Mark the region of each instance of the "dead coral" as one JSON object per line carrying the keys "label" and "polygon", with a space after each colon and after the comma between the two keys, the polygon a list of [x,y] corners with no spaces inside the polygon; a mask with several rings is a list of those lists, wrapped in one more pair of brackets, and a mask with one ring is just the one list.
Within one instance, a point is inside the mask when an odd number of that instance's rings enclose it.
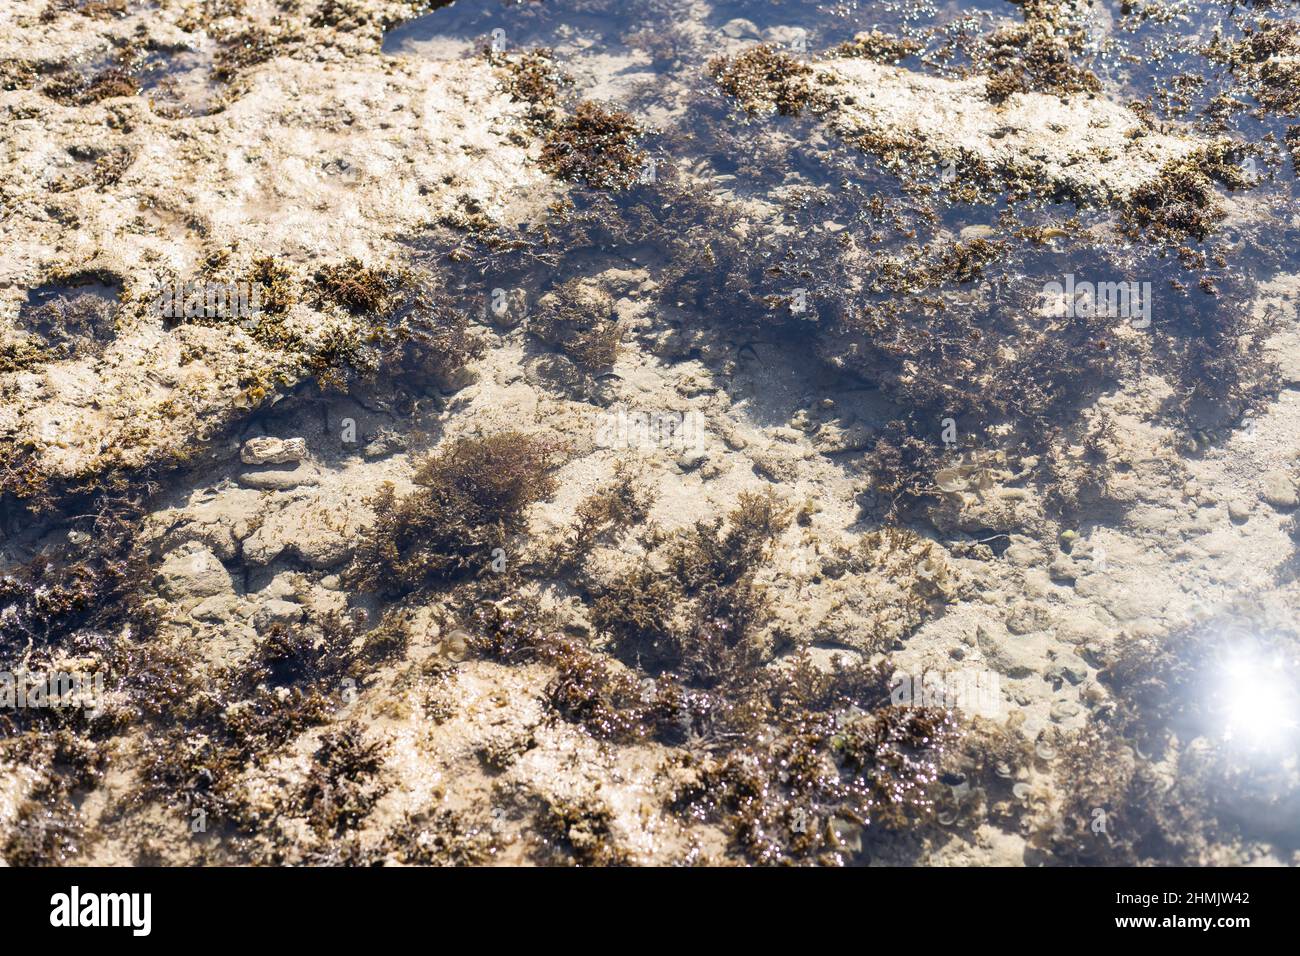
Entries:
{"label": "dead coral", "polygon": [[871,605],[858,608],[867,620],[867,628],[889,641],[905,638],[943,607],[954,589],[950,568],[942,547],[910,530],[892,524],[881,529],[862,535],[855,550],[846,557],[842,567],[851,573],[867,575],[872,582],[879,582],[871,593],[862,595]]}

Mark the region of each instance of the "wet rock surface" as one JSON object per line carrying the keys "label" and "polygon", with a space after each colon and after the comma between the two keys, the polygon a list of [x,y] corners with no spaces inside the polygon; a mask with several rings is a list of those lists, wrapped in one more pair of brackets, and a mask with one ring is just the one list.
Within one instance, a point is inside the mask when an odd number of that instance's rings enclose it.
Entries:
{"label": "wet rock surface", "polygon": [[[384,27],[414,16],[413,6],[366,2],[293,8],[172,3],[107,19],[20,2],[1,45],[3,252],[0,256],[0,671],[17,665],[103,672],[113,695],[99,716],[0,713],[0,855],[8,862],[215,864],[1294,863],[1294,834],[1277,814],[1300,790],[1282,760],[1241,761],[1221,701],[1196,691],[1233,647],[1279,661],[1250,691],[1295,693],[1298,394],[1288,361],[1299,331],[1300,265],[1283,240],[1295,182],[1278,155],[1258,155],[1251,180],[1190,180],[1180,164],[1237,132],[1195,104],[1151,120],[1111,61],[1085,51],[1088,4],[1046,5],[920,30],[819,12],[819,34],[765,10],[676,5],[636,27],[556,3],[506,22],[504,47],[478,43],[506,13],[457,4],[466,24],[409,49],[382,48]],[[189,282],[256,294],[257,312],[209,315],[206,298],[166,315],[157,296]],[[1151,283],[1152,316],[1100,313],[1072,281]],[[122,47],[143,28],[151,50],[184,49],[167,90]],[[1149,42],[1150,24],[1110,21],[1089,43]],[[1097,806],[1137,823],[1102,844],[1089,829]],[[112,306],[32,310],[94,286]],[[602,191],[609,155],[636,161]],[[964,38],[970,61],[935,54],[954,35]],[[1043,16],[1070,37],[1041,47]],[[1086,62],[1097,82],[1064,94]]]}
{"label": "wet rock surface", "polygon": [[1065,96],[1031,92],[1017,93],[998,106],[989,104],[983,76],[954,81],[865,60],[844,59],[818,66],[811,82],[829,87],[835,103],[828,119],[839,135],[904,144],[917,160],[927,155],[940,166],[950,166],[955,177],[959,166],[978,162],[1046,189],[1093,202],[1119,201],[1156,179],[1165,164],[1186,157],[1201,144],[1195,136],[1155,130],[1128,107],[1099,94],[1077,93]]}

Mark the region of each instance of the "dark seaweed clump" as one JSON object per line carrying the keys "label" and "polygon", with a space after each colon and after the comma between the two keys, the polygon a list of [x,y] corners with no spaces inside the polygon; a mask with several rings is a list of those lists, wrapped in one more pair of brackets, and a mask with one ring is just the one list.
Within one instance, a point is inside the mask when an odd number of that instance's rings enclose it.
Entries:
{"label": "dark seaweed clump", "polygon": [[57,19],[58,15],[65,12],[75,12],[88,18],[106,20],[124,17],[128,11],[127,0],[50,0],[40,16],[41,22],[50,22]]}
{"label": "dark seaweed clump", "polygon": [[76,805],[95,786],[106,767],[109,742],[148,709],[158,692],[149,673],[150,643],[157,625],[156,615],[139,601],[134,588],[147,568],[146,556],[136,543],[140,516],[138,502],[107,503],[75,533],[81,538],[52,548],[0,576],[0,674],[30,675],[39,682],[43,675],[73,672],[89,686],[98,679],[105,693],[83,706],[0,708],[0,762],[40,768],[33,788],[22,793],[17,815],[0,855],[12,865],[48,865],[70,862],[83,848],[87,837]]}
{"label": "dark seaweed clump", "polygon": [[995,103],[1004,100],[1013,93],[1042,92],[1065,96],[1078,93],[1092,93],[1101,90],[1101,83],[1091,71],[1074,64],[1066,41],[1053,35],[1050,30],[1036,23],[1001,29],[987,39],[986,65],[990,73],[987,85],[987,96]]}
{"label": "dark seaweed clump", "polygon": [[707,67],[709,73],[722,90],[736,99],[747,112],[758,114],[776,112],[782,115],[796,115],[813,105],[816,99],[811,82],[812,70],[808,65],[770,44],[762,44],[733,57],[720,56],[710,61]]}
{"label": "dark seaweed clump", "polygon": [[541,47],[512,54],[488,50],[485,55],[496,68],[503,89],[513,101],[530,104],[529,121],[544,126],[552,122],[562,94],[572,83],[572,78],[558,66],[552,52]]}
{"label": "dark seaweed clump", "polygon": [[[135,586],[147,567],[147,557],[136,544],[140,517],[139,502],[104,503],[65,542],[0,576],[0,654],[4,654],[0,671],[11,672],[22,670],[22,657],[29,654],[26,667],[35,671],[53,662],[58,653],[99,658],[104,667],[119,670],[126,666],[121,634],[124,627],[141,638],[153,628],[153,617],[135,598]],[[36,719],[60,712],[31,709],[14,713]],[[10,718],[2,717],[0,724],[11,723]]]}
{"label": "dark seaweed clump", "polygon": [[923,43],[914,39],[889,35],[876,30],[857,34],[852,41],[845,42],[835,49],[835,55],[842,57],[868,59],[876,62],[893,65],[920,52],[924,47]]}
{"label": "dark seaweed clump", "polygon": [[385,591],[407,591],[484,569],[490,564],[493,549],[508,547],[511,537],[524,529],[525,508],[548,495],[554,486],[548,472],[555,464],[559,448],[550,440],[516,432],[504,432],[481,438],[460,438],[424,461],[412,477],[417,489],[400,498],[391,484],[384,487],[372,503],[376,516],[375,524],[364,534],[348,577],[357,587]]}
{"label": "dark seaweed clump", "polygon": [[640,178],[646,157],[638,142],[645,132],[627,112],[609,110],[595,102],[583,101],[578,103],[570,115],[554,123],[547,133],[541,149],[540,162],[544,169],[563,180],[580,183],[594,188],[612,190],[626,189]]}
{"label": "dark seaweed clump", "polygon": [[58,295],[39,305],[19,312],[20,325],[42,342],[40,349],[47,361],[51,361],[96,354],[112,339],[116,332],[115,321],[118,307],[116,302],[104,296],[86,292],[75,293],[68,295]]}
{"label": "dark seaweed clump", "polygon": [[594,296],[586,293],[580,279],[571,279],[541,298],[538,309],[527,319],[527,330],[547,344],[560,348],[583,370],[590,373],[605,371],[613,365],[617,356],[621,333],[619,322],[608,299],[598,294]]}
{"label": "dark seaweed clump", "polygon": [[323,266],[316,272],[315,281],[325,299],[356,314],[381,311],[388,305],[401,283],[401,277],[397,274],[370,268],[354,258],[340,264]]}
{"label": "dark seaweed clump", "polygon": [[756,632],[768,610],[765,599],[753,578],[776,538],[789,524],[791,513],[770,492],[765,495],[744,494],[725,523],[721,518],[699,523],[664,543],[661,555],[670,572],[665,575],[647,561],[611,583],[592,605],[592,617],[601,631],[609,635],[618,656],[653,673],[669,669],[705,686],[717,683],[727,673],[752,668],[760,653]]}
{"label": "dark seaweed clump", "polygon": [[31,733],[9,740],[0,740],[0,757],[31,766],[55,768],[27,792],[8,828],[8,837],[0,846],[0,857],[7,865],[25,867],[70,865],[91,838],[76,808],[77,800],[92,790],[104,771],[106,761],[103,749],[66,730],[57,730],[43,735]]}
{"label": "dark seaweed clump", "polygon": [[1216,36],[1204,51],[1209,58],[1228,64],[1236,74],[1244,76],[1250,85],[1250,89],[1264,110],[1284,115],[1296,115],[1300,110],[1300,41],[1296,22],[1262,21],[1244,27],[1241,38],[1234,42]]}
{"label": "dark seaweed clump", "polygon": [[134,97],[140,92],[140,84],[136,74],[139,54],[129,48],[114,58],[111,64],[98,71],[88,75],[71,68],[56,72],[41,88],[41,92],[52,99],[72,105],[83,106],[118,97]]}
{"label": "dark seaweed clump", "polygon": [[1235,159],[1238,151],[1226,143],[1203,148],[1183,158],[1169,161],[1156,178],[1134,190],[1123,210],[1133,236],[1147,236],[1158,241],[1179,242],[1189,237],[1203,242],[1226,212],[1215,186],[1216,181],[1233,188],[1245,188],[1253,184]]}
{"label": "dark seaweed clump", "polygon": [[213,77],[220,82],[230,83],[247,71],[278,56],[291,52],[302,39],[299,35],[283,32],[276,33],[257,28],[250,28],[241,32],[222,38],[222,44],[214,57]]}
{"label": "dark seaweed clump", "polygon": [[655,497],[653,489],[639,479],[628,462],[616,462],[613,479],[580,502],[576,510],[572,534],[553,544],[541,565],[572,573],[597,545],[611,541],[633,527],[645,521]]}
{"label": "dark seaweed clump", "polygon": [[[883,668],[837,662],[831,670],[818,669],[804,654],[795,654],[779,667],[750,665],[729,670],[711,687],[701,687],[673,672],[660,672],[648,681],[641,671],[614,666],[580,640],[543,627],[522,607],[509,612],[497,607],[477,613],[480,651],[498,660],[546,662],[558,671],[547,693],[555,712],[601,738],[627,741],[653,739],[682,748],[677,760],[684,778],[671,803],[682,819],[722,825],[735,851],[754,863],[847,862],[892,836],[933,818],[943,763],[957,756],[962,727],[953,715],[939,708],[889,706],[889,676]],[[588,815],[562,812],[561,843],[580,860],[613,860],[602,826],[573,842],[572,825]]]}
{"label": "dark seaweed clump", "polygon": [[[346,393],[385,377],[418,392],[432,383],[440,388],[452,388],[463,383],[465,365],[483,355],[484,343],[470,331],[468,314],[427,274],[371,267],[355,259],[320,267],[312,278],[318,307],[336,308],[355,318],[355,325],[331,325],[323,335],[307,336],[288,320],[289,311],[304,295],[292,265],[264,256],[254,261],[247,279],[260,285],[261,311],[247,331],[261,346],[295,355],[323,389]],[[199,319],[206,324],[228,320]]]}
{"label": "dark seaweed clump", "polygon": [[[612,545],[645,517],[647,503],[634,479],[626,472],[577,508],[578,519],[558,550],[570,560],[546,560],[544,573],[563,575],[582,598],[596,633],[589,639],[555,628],[528,598],[470,608],[477,651],[496,661],[545,663],[556,671],[545,693],[552,712],[600,739],[618,742],[655,741],[679,748],[674,757],[683,781],[672,797],[672,808],[686,820],[714,822],[729,834],[735,851],[754,862],[847,862],[881,841],[934,818],[941,766],[960,755],[961,721],[941,708],[889,706],[889,671],[864,663],[837,662],[829,669],[816,667],[802,651],[776,662],[780,644],[768,632],[772,611],[758,577],[793,515],[772,493],[743,495],[730,514],[665,535],[651,527],[640,536],[650,554],[611,576],[593,574],[581,556],[600,544]],[[585,863],[621,862],[601,807],[564,805],[541,810],[550,850]],[[879,535],[861,559],[874,565],[913,547],[914,536],[897,532]],[[899,576],[918,573],[915,560],[888,564]]]}
{"label": "dark seaweed clump", "polygon": [[328,732],[322,736],[321,743],[314,755],[301,800],[311,826],[321,838],[338,837],[359,825],[370,812],[379,798],[386,792],[386,787],[375,778],[383,762],[384,743],[378,740],[368,741],[358,723],[348,723],[338,730]]}
{"label": "dark seaweed clump", "polygon": [[[352,647],[357,635],[352,623],[332,614],[292,626],[271,624],[250,657],[211,672],[188,656],[167,654],[161,647],[153,655],[158,680],[165,690],[151,716],[157,723],[152,729],[135,801],[142,804],[161,798],[191,824],[206,848],[242,848],[241,857],[267,863],[284,862],[264,808],[250,802],[242,779],[289,742],[311,728],[329,723],[346,698],[344,689],[361,674]],[[324,741],[298,801],[281,809],[307,814],[323,833],[361,812],[368,790],[362,779],[369,773],[374,749],[346,732]],[[321,765],[337,770],[342,778],[334,789],[320,783]],[[252,842],[259,836],[270,844]]]}

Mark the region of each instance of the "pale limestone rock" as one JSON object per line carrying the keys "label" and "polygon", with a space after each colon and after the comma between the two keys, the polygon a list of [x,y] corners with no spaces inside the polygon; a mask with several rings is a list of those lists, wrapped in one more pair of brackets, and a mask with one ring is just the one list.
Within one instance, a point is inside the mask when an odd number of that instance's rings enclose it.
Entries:
{"label": "pale limestone rock", "polygon": [[307,446],[304,438],[281,439],[267,436],[250,439],[245,442],[241,450],[241,462],[250,465],[266,465],[296,463],[307,457]]}
{"label": "pale limestone rock", "polygon": [[169,555],[159,568],[159,589],[163,595],[178,602],[184,602],[224,595],[233,595],[233,585],[230,575],[217,557],[204,547]]}
{"label": "pale limestone rock", "polygon": [[1279,469],[1268,472],[1263,476],[1261,494],[1264,501],[1275,508],[1280,509],[1288,509],[1296,507],[1300,502],[1300,495],[1297,491],[1296,484],[1291,475],[1285,471]]}
{"label": "pale limestone rock", "polygon": [[1097,202],[1119,201],[1155,177],[1165,163],[1185,156],[1204,143],[1195,139],[1146,129],[1132,110],[1101,95],[1074,94],[1067,99],[1043,93],[1016,93],[996,107],[987,100],[983,75],[953,80],[865,60],[845,58],[815,64],[814,86],[830,93],[848,93],[852,103],[842,96],[828,119],[837,132],[848,139],[866,133],[915,140],[942,162],[969,155],[994,167],[1011,168],[1045,187],[1053,187]]}

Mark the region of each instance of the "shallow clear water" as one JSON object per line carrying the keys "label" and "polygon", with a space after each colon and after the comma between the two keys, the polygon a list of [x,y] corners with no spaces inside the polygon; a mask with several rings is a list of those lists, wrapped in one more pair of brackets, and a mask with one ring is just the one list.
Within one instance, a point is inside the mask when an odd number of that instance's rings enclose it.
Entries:
{"label": "shallow clear water", "polygon": [[[1293,118],[1259,112],[1230,69],[1194,48],[1215,34],[1234,42],[1256,13],[1220,3],[1174,3],[1165,19],[1122,14],[1117,3],[1083,25],[1091,40],[1074,62],[1094,70],[1112,100],[1146,102],[1157,123],[1172,123],[1211,138],[1227,136],[1241,144],[1240,164],[1257,182],[1234,195],[1256,205],[1250,224],[1230,220],[1202,243],[1189,238],[1184,250],[1119,235],[1116,210],[1040,200],[1014,201],[996,191],[975,202],[957,201],[936,188],[941,168],[888,166],[821,131],[815,117],[747,116],[715,89],[705,70],[710,58],[767,40],[799,58],[815,58],[868,29],[921,38],[924,48],[901,63],[911,69],[952,75],[969,65],[968,40],[997,26],[1022,22],[1020,7],[996,1],[966,4],[725,2],[710,6],[704,16],[687,4],[562,2],[512,4],[486,0],[462,0],[389,31],[383,48],[389,53],[438,57],[469,56],[486,47],[502,53],[539,46],[554,49],[558,63],[576,71],[575,97],[593,96],[630,111],[650,128],[644,144],[665,168],[684,171],[716,196],[774,202],[790,239],[772,244],[772,261],[825,233],[827,223],[870,249],[909,257],[919,245],[952,238],[971,226],[990,226],[1013,250],[984,275],[990,329],[1001,311],[1022,310],[1046,282],[1117,278],[1148,283],[1155,355],[1194,355],[1226,318],[1247,308],[1260,281],[1299,269],[1295,162],[1280,145]],[[1222,683],[1222,662],[1200,656],[1186,665],[1200,675],[1183,691],[1192,699],[1177,731],[1189,738],[1217,734],[1244,706],[1239,688]],[[1241,773],[1259,775],[1256,791],[1218,794],[1225,816],[1245,821],[1279,782],[1275,753],[1244,755],[1227,746],[1228,760],[1241,759]],[[1242,424],[1242,406],[1200,404],[1173,426],[1206,439],[1202,425],[1221,441]],[[560,260],[558,267],[511,273],[511,281],[541,293],[576,272],[576,260]],[[849,311],[898,298],[892,290],[873,288],[870,272],[864,289],[845,297]],[[1044,244],[1014,238],[1013,228],[1051,226],[1060,236]],[[640,185],[615,201],[624,210],[653,200],[657,185]],[[507,259],[493,259],[494,272],[466,269],[463,286],[477,290]],[[1272,818],[1268,837],[1294,843],[1300,834]],[[1174,387],[1192,391],[1205,362],[1197,360]],[[754,296],[727,317],[739,324],[754,319]],[[1243,103],[1224,120],[1214,102],[1227,94]],[[1295,688],[1285,682],[1261,691],[1294,702]],[[1082,514],[1078,526],[1086,532],[1114,518]],[[1187,250],[1209,257],[1198,269],[1178,260]],[[758,289],[775,294],[787,292],[791,281],[784,277]],[[870,211],[872,198],[886,199],[885,216]],[[1226,623],[1222,646],[1239,646]],[[1210,282],[1215,291],[1197,292],[1197,281]]]}
{"label": "shallow clear water", "polygon": [[[132,732],[164,729],[156,756],[185,770],[167,785],[185,810],[251,767],[321,755],[289,717],[262,742],[192,768],[181,712],[217,741],[247,702],[294,687],[330,698],[322,724],[411,729],[393,802],[429,809],[421,788],[453,752],[474,780],[455,796],[477,828],[509,763],[539,747],[529,727],[507,747],[466,743],[463,696],[511,719],[537,711],[605,756],[647,745],[669,760],[709,762],[741,806],[719,809],[709,791],[641,810],[755,839],[736,855],[751,862],[913,862],[920,839],[971,841],[985,824],[1023,845],[1023,862],[1183,862],[1206,848],[1181,846],[1184,808],[1216,849],[1264,841],[1274,859],[1300,859],[1300,620],[1278,595],[1295,595],[1300,518],[1265,499],[1258,471],[1295,466],[1281,403],[1296,396],[1264,378],[1266,322],[1250,326],[1265,283],[1300,273],[1296,160],[1282,143],[1298,117],[1261,112],[1241,76],[1196,47],[1214,34],[1235,42],[1258,16],[1293,16],[1296,3],[1261,8],[1184,0],[1127,14],[1109,1],[1070,23],[1089,37],[1069,63],[1092,70],[1110,101],[1143,103],[1156,124],[1208,141],[1227,136],[1250,185],[1218,188],[1228,214],[1203,241],[1127,230],[1122,203],[1081,205],[911,153],[892,161],[844,139],[820,110],[749,114],[711,78],[710,62],[768,42],[798,62],[818,62],[865,30],[917,40],[902,69],[953,78],[986,71],[989,33],[1024,23],[1024,9],[1007,1],[802,3],[771,0],[460,0],[387,30],[381,55],[448,60],[489,55],[498,71],[521,52],[545,47],[572,80],[551,112],[475,130],[452,94],[438,100],[469,140],[511,143],[542,170],[525,188],[559,174],[539,157],[585,99],[625,112],[640,125],[633,182],[612,192],[570,183],[563,202],[509,227],[484,213],[475,187],[435,167],[397,184],[434,197],[396,238],[377,226],[299,243],[249,228],[284,211],[283,171],[231,144],[231,208],[205,222],[179,200],[111,221],[132,236],[182,235],[189,266],[250,269],[294,290],[294,323],[268,316],[259,345],[318,374],[224,363],[225,322],[155,329],[134,276],[128,290],[64,268],[28,292],[16,315],[27,346],[15,394],[45,415],[42,453],[96,443],[103,382],[162,396],[188,377],[222,382],[200,434],[175,438],[178,460],[84,494],[167,528],[117,570],[113,614],[143,594],[176,614],[178,647],[207,667]],[[477,573],[477,551],[399,591],[376,579],[390,552],[365,546],[379,488],[422,472],[420,456],[533,427],[576,453],[561,465],[504,461],[500,474],[565,474],[512,532],[509,574]],[[229,84],[211,80],[220,38],[147,51],[133,76],[165,123],[134,168],[91,143],[58,154],[67,192],[97,189],[131,209],[152,148],[171,150],[222,121],[187,122],[257,94],[262,60]],[[346,139],[402,169],[427,157],[392,154],[402,106],[350,92],[389,80],[364,42],[328,53],[347,94],[316,116],[300,100],[246,103],[308,147],[302,167],[336,191],[373,186]],[[957,708],[913,733],[871,675],[829,687],[841,651],[860,664],[976,672],[1003,680],[1006,738],[969,731],[972,747],[940,775],[934,743]],[[46,555],[69,564],[104,538],[92,508],[55,499],[36,520],[5,496],[0,648],[16,660],[48,594]],[[668,514],[612,519],[607,551],[562,562],[574,508],[617,461],[648,477]],[[466,318],[481,351],[449,372],[423,354],[376,373],[357,371],[396,326]],[[1041,307],[1051,285],[1079,281],[1143,285],[1144,323],[1056,323]],[[659,422],[689,406],[713,457],[701,460],[660,433],[647,450],[592,437],[633,401]],[[130,654],[122,684],[151,705],[153,634],[135,643],[130,617],[73,638]],[[755,548],[717,535],[754,517],[729,508],[760,486],[790,506],[790,524]],[[686,617],[680,634],[623,626],[608,604],[637,605],[636,587],[658,596],[649,617]],[[529,606],[534,589],[562,595],[578,623],[545,616],[490,623],[498,605]],[[515,828],[562,847],[570,824],[537,815],[532,798],[513,804]],[[623,784],[577,751],[545,781]],[[563,323],[615,335],[604,362],[582,363]],[[810,851],[788,813],[812,811],[836,834]],[[533,311],[524,322],[494,322],[488,305],[498,291]],[[237,596],[166,590],[230,572]],[[598,559],[641,561],[639,585],[604,576]],[[312,851],[335,863],[352,857],[330,824]],[[175,369],[111,351],[128,338],[137,350],[178,353]],[[250,849],[241,833],[221,850],[273,857],[302,836]],[[874,750],[852,735],[881,725],[904,741]],[[803,653],[818,653],[817,675],[781,683]],[[549,292],[571,309],[546,329],[538,305]],[[1112,813],[1114,843],[1093,839],[1095,812]],[[902,824],[868,830],[892,795]],[[459,474],[458,503],[493,483]],[[418,343],[439,358],[465,346],[437,337]],[[963,257],[982,242],[998,252],[973,269]],[[463,663],[477,685],[445,694]],[[402,511],[410,525],[457,508]],[[403,713],[408,681],[428,696]],[[362,695],[371,711],[328,709]],[[316,56],[293,40],[276,57]],[[143,257],[162,272],[170,247]]]}

